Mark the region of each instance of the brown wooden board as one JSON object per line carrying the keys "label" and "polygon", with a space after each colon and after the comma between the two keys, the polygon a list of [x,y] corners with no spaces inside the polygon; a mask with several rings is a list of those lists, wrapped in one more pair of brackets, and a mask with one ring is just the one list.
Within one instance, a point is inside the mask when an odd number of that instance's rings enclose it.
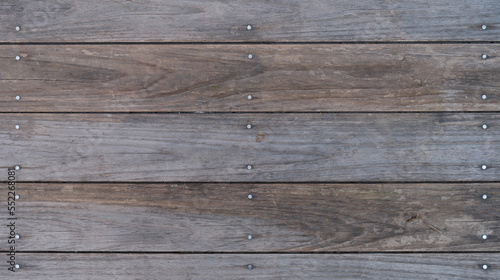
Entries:
{"label": "brown wooden board", "polygon": [[[329,255],[257,254],[248,255],[242,254],[204,254],[154,254],[45,254],[18,254],[21,268],[15,273],[7,272],[6,264],[2,261],[2,267],[9,279],[45,279],[54,280],[81,279],[199,279],[205,280],[278,279],[391,279],[499,279],[500,254],[337,254]],[[486,271],[482,267],[484,263],[490,264]],[[253,269],[248,269],[248,264],[252,264]]]}
{"label": "brown wooden board", "polygon": [[[229,184],[150,184],[18,183],[16,189],[16,234],[21,236],[15,243],[17,251],[70,251],[199,252],[353,252],[396,251],[405,252],[426,251],[445,252],[468,251],[500,251],[500,213],[500,183],[470,184]],[[9,236],[8,227],[0,228],[2,236]],[[7,210],[0,212],[0,218],[6,222]],[[1,242],[1,250],[7,249],[7,243]]]}
{"label": "brown wooden board", "polygon": [[[0,112],[244,112],[300,112],[437,111],[500,111],[499,49],[497,45],[476,44],[472,45],[457,44],[435,45],[431,44],[345,45],[317,45],[5,45],[0,47]],[[482,59],[481,54],[488,54],[488,59]]]}
{"label": "brown wooden board", "polygon": [[[426,0],[408,0],[398,1],[364,0],[357,1],[345,0],[330,1],[326,0],[281,0],[271,1],[263,0],[251,1],[235,0],[230,2],[221,0],[156,0],[124,1],[102,0],[47,0],[43,1],[21,0],[2,0],[0,6],[0,32],[2,42],[241,42],[277,42],[312,41],[316,42],[379,41],[497,41],[500,36],[500,2],[496,0],[479,0],[457,1],[438,0],[430,2]],[[482,25],[488,26],[483,31]],[[21,29],[16,31],[16,25]]]}
{"label": "brown wooden board", "polygon": [[[102,181],[125,182],[133,181],[160,182],[168,181],[193,182],[415,182],[499,181],[500,176],[500,115],[495,113],[470,114],[460,113],[404,113],[398,114],[331,113],[327,114],[3,114],[0,126],[0,145],[3,151],[0,160],[0,168],[5,169],[20,165],[18,181]],[[488,129],[481,128],[484,123]]]}

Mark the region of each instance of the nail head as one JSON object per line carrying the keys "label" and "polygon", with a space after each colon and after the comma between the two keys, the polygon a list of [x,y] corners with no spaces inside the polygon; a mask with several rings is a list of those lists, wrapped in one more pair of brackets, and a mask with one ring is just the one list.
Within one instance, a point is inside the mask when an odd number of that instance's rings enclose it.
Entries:
{"label": "nail head", "polygon": [[482,266],[484,270],[487,270],[488,269],[488,265],[485,264]]}
{"label": "nail head", "polygon": [[250,25],[248,25],[247,28],[247,30],[252,30],[252,26]]}
{"label": "nail head", "polygon": [[15,166],[15,170],[20,170],[20,166]]}
{"label": "nail head", "polygon": [[20,265],[16,264],[15,263],[15,268],[18,269],[20,268]]}
{"label": "nail head", "polygon": [[21,98],[18,94],[15,98],[16,100],[20,100]]}
{"label": "nail head", "polygon": [[484,170],[488,168],[487,167],[486,165],[482,165],[482,167],[480,167]]}
{"label": "nail head", "polygon": [[247,169],[250,170],[253,168],[252,165],[247,165]]}
{"label": "nail head", "polygon": [[251,124],[247,124],[247,129],[251,129],[252,127],[252,125]]}
{"label": "nail head", "polygon": [[488,55],[486,54],[482,54],[482,56],[480,56],[484,59],[487,59],[488,57]]}
{"label": "nail head", "polygon": [[20,129],[20,126],[19,125],[15,125],[15,129]]}
{"label": "nail head", "polygon": [[483,194],[482,198],[485,199],[487,199],[489,197],[485,194]]}
{"label": "nail head", "polygon": [[482,97],[483,100],[487,99],[487,95],[485,94],[483,94]]}
{"label": "nail head", "polygon": [[252,199],[253,197],[252,193],[251,195],[250,193],[248,196],[248,199]]}
{"label": "nail head", "polygon": [[487,29],[487,26],[486,25],[482,25],[481,27],[483,30]]}
{"label": "nail head", "polygon": [[482,127],[483,129],[487,129],[489,127],[485,124],[483,124]]}
{"label": "nail head", "polygon": [[16,26],[15,29],[16,31],[20,31],[21,27],[20,29],[20,26]]}
{"label": "nail head", "polygon": [[253,96],[252,95],[248,95],[247,98],[249,100],[253,99]]}
{"label": "nail head", "polygon": [[[248,269],[251,269],[249,270],[253,269],[253,265],[249,264],[248,267]],[[483,267],[484,267],[484,266],[483,265]]]}
{"label": "nail head", "polygon": [[19,235],[15,235],[15,239],[19,239],[21,237]]}
{"label": "nail head", "polygon": [[16,56],[15,58],[16,60],[20,60],[20,56]]}
{"label": "nail head", "polygon": [[482,235],[482,239],[486,240],[488,237],[487,235]]}
{"label": "nail head", "polygon": [[252,54],[248,54],[247,58],[248,57],[250,59],[254,58],[253,57],[253,55]]}
{"label": "nail head", "polygon": [[15,199],[17,200],[21,197],[19,195],[15,195]]}
{"label": "nail head", "polygon": [[248,240],[250,240],[254,237],[252,235],[248,235],[247,239],[248,237]]}

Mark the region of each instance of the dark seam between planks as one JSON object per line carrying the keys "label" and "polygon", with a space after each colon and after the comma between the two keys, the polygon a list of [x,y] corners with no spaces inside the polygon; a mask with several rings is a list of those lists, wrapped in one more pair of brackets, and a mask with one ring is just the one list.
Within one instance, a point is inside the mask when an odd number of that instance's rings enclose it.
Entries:
{"label": "dark seam between planks", "polygon": [[[272,184],[295,184],[299,185],[316,184],[338,184],[336,185],[349,184],[392,184],[489,184],[500,183],[500,181],[422,181],[272,181],[266,182],[260,181],[256,182],[248,181],[207,181],[203,182],[195,181],[25,181],[17,180],[15,184],[156,184],[154,185],[163,184],[242,184],[249,185],[253,184],[257,185]],[[0,181],[0,184],[8,183],[8,181]]]}
{"label": "dark seam between planks", "polygon": [[63,112],[59,111],[53,112],[50,111],[44,112],[26,111],[28,112],[4,112],[0,111],[0,114],[72,114],[114,114],[141,114],[148,115],[152,114],[167,115],[178,115],[182,114],[189,115],[193,114],[198,115],[237,114],[498,114],[500,111],[296,111],[278,111],[274,112],[260,111],[206,111],[170,112],[150,112],[144,111],[130,112],[124,111],[122,112],[118,111],[109,112],[105,111],[97,112],[99,111],[87,112],[75,112],[71,111]]}
{"label": "dark seam between planks", "polygon": [[[364,251],[366,252],[358,251],[346,251],[338,252],[334,251],[330,252],[326,251],[318,252],[270,252],[266,251],[262,252],[248,252],[244,251],[240,252],[204,251],[134,251],[16,251],[16,253],[23,254],[149,254],[153,255],[164,254],[189,255],[201,254],[214,255],[212,254],[231,255],[241,254],[248,255],[321,255],[335,255],[356,254],[360,255],[381,254],[398,254],[402,255],[415,254],[438,254],[443,255],[450,254],[498,254],[500,251],[448,251],[444,252],[428,251]],[[0,253],[7,253],[11,251],[0,251]]]}

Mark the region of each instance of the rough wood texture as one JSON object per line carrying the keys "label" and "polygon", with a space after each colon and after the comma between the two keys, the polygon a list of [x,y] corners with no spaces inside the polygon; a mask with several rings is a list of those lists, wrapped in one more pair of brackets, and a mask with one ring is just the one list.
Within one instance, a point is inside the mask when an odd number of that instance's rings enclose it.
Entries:
{"label": "rough wood texture", "polygon": [[[298,252],[319,251],[324,252],[371,251],[500,251],[500,240],[497,235],[500,229],[500,184],[271,184],[73,184],[63,183],[37,184],[19,183],[16,194],[21,195],[17,205],[18,226],[22,238],[17,241],[17,249],[23,251],[80,251],[233,252],[264,252],[291,251]],[[481,238],[483,234],[489,237],[485,240]],[[2,251],[8,245],[2,243]],[[250,193],[254,198],[248,199]]]}
{"label": "rough wood texture", "polygon": [[[294,255],[290,254],[268,255],[244,255],[240,254],[222,255],[204,255],[194,254],[184,255],[158,254],[152,255],[140,254],[18,254],[22,267],[17,273],[4,272],[11,279],[38,279],[63,280],[72,279],[77,275],[79,279],[180,279],[227,280],[254,279],[301,279],[398,279],[496,279],[500,278],[500,254],[374,254]],[[490,268],[486,270],[481,269],[484,263],[490,264]],[[255,267],[250,270],[246,267],[251,264]]]}
{"label": "rough wood texture", "polygon": [[[430,2],[426,0],[385,1],[381,0],[332,0],[279,0],[275,1],[259,0],[250,2],[241,0],[228,1],[218,0],[154,0],[124,1],[102,0],[47,0],[43,1],[21,0],[2,0],[0,6],[0,33],[4,42],[176,42],[199,42],[268,41],[272,42],[307,41],[335,42],[358,41],[497,41],[500,36],[500,2],[495,0],[479,0],[457,1],[438,0]],[[485,30],[480,29],[483,24],[489,27]],[[21,27],[20,31],[15,30],[16,25]],[[249,23],[253,29],[246,30]]]}
{"label": "rough wood texture", "polygon": [[[166,181],[191,182],[375,182],[495,181],[499,180],[500,152],[500,114],[493,113],[473,114],[434,113],[424,114],[386,114],[331,113],[327,114],[3,114],[0,126],[0,144],[5,150],[0,160],[0,168],[6,168],[21,164],[18,181],[109,181],[118,182],[133,181],[160,182]],[[481,124],[487,124],[489,129],[483,129]],[[489,167],[485,170],[480,169],[483,164]],[[252,124],[252,128],[247,130],[247,124]],[[249,171],[246,165],[253,165]]]}
{"label": "rough wood texture", "polygon": [[[229,112],[242,111],[265,112],[302,111],[500,111],[499,51],[497,45],[401,45],[384,45],[148,45],[61,45],[57,46],[9,45],[0,46],[0,86],[0,112]],[[486,61],[480,57],[482,53],[490,55]],[[14,59],[17,54],[22,58],[19,62]],[[14,97],[18,95],[22,98],[18,102]],[[247,99],[248,94],[253,96],[252,100]],[[488,99],[481,99],[484,93]]]}

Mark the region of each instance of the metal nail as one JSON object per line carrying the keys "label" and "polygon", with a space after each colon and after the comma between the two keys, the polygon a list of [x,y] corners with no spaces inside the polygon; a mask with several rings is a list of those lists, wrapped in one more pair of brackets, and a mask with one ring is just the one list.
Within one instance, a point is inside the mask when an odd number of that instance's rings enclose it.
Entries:
{"label": "metal nail", "polygon": [[19,235],[15,235],[15,239],[20,239],[20,236]]}
{"label": "metal nail", "polygon": [[19,195],[15,195],[15,199],[17,200],[21,198],[20,197]]}
{"label": "metal nail", "polygon": [[[249,270],[253,269],[253,265],[249,264],[248,267],[248,269],[251,269]],[[484,266],[483,265],[483,267],[484,267]]]}
{"label": "metal nail", "polygon": [[15,125],[15,129],[20,129],[20,126],[19,125]]}
{"label": "metal nail", "polygon": [[247,169],[250,170],[253,168],[252,165],[247,165]]}
{"label": "metal nail", "polygon": [[483,124],[482,127],[483,129],[487,129],[489,127],[485,124]]}
{"label": "metal nail", "polygon": [[483,30],[487,29],[487,26],[486,25],[482,25],[481,27]]}
{"label": "metal nail", "polygon": [[253,96],[252,95],[248,95],[247,98],[248,100],[252,100],[253,98]]}
{"label": "metal nail", "polygon": [[250,240],[254,237],[252,235],[248,235],[247,239],[248,237],[248,240]]}
{"label": "metal nail", "polygon": [[19,264],[15,264],[15,268],[18,269],[20,268],[20,265]]}
{"label": "metal nail", "polygon": [[21,98],[18,94],[15,98],[16,100],[20,100]]}
{"label": "metal nail", "polygon": [[253,57],[253,55],[252,54],[248,54],[247,58],[248,57],[250,59],[254,58]]}
{"label": "metal nail", "polygon": [[487,165],[482,165],[482,167],[480,167],[484,170],[487,169]]}
{"label": "metal nail", "polygon": [[482,56],[480,56],[484,59],[487,59],[488,57],[488,55],[486,54],[482,54]]}
{"label": "metal nail", "polygon": [[488,269],[488,265],[485,264],[482,266],[484,270],[487,270]]}
{"label": "metal nail", "polygon": [[486,240],[488,237],[487,235],[482,235],[482,239]]}
{"label": "metal nail", "polygon": [[252,26],[250,25],[248,25],[247,28],[247,30],[252,30]]}
{"label": "metal nail", "polygon": [[251,124],[247,124],[247,129],[251,129],[252,127],[252,125]]}
{"label": "metal nail", "polygon": [[20,166],[15,166],[15,170],[20,170]]}
{"label": "metal nail", "polygon": [[248,199],[252,199],[253,197],[252,193],[251,195],[250,193],[248,196]]}
{"label": "metal nail", "polygon": [[485,194],[483,194],[482,198],[485,199],[487,199],[489,197]]}
{"label": "metal nail", "polygon": [[20,60],[20,56],[16,56],[15,58],[16,60]]}
{"label": "metal nail", "polygon": [[487,95],[485,94],[483,94],[482,97],[483,100],[487,99]]}
{"label": "metal nail", "polygon": [[20,26],[16,26],[15,29],[16,31],[20,31],[21,30]]}

